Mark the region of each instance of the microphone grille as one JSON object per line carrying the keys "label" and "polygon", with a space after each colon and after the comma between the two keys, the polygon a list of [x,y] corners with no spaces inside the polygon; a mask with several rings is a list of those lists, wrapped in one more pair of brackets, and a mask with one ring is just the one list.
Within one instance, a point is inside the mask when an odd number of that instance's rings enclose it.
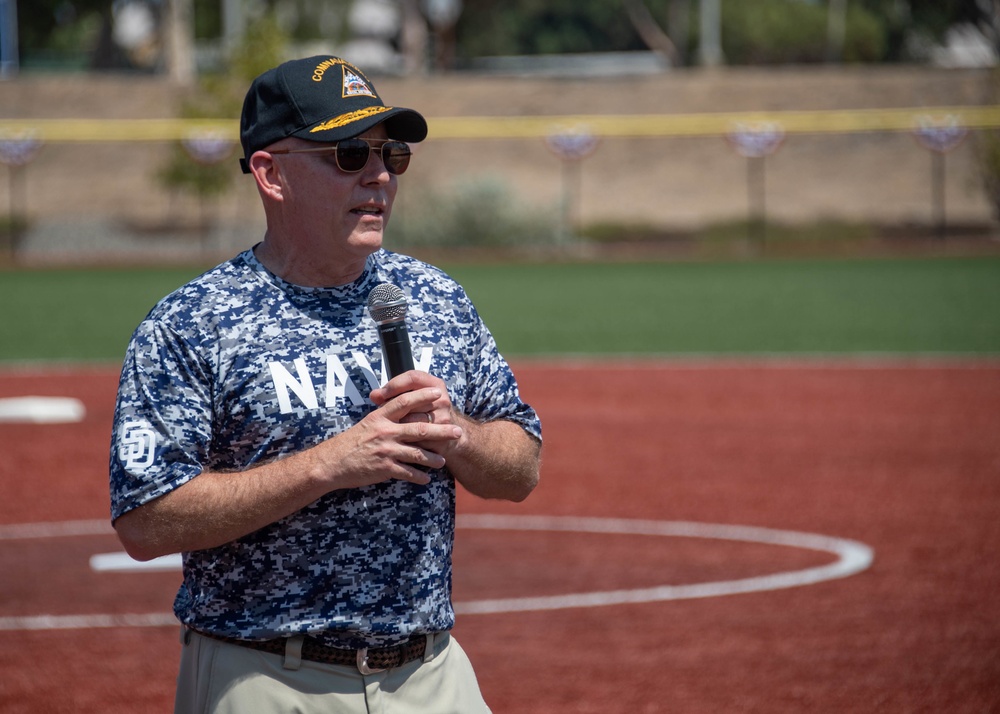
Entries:
{"label": "microphone grille", "polygon": [[368,311],[374,321],[379,324],[390,321],[401,320],[405,317],[407,309],[407,302],[401,289],[397,286],[390,283],[380,283],[369,294],[367,302]]}

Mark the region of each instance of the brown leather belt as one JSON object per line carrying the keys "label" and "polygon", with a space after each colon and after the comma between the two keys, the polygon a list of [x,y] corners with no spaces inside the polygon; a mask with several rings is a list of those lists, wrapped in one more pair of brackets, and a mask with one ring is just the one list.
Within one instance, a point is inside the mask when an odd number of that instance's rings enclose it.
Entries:
{"label": "brown leather belt", "polygon": [[[357,650],[336,648],[322,644],[317,640],[308,636],[304,638],[301,650],[301,659],[326,664],[348,666],[356,666],[362,674],[369,674],[401,666],[407,663],[424,657],[427,641],[427,635],[414,635],[407,641],[398,645],[380,648],[365,648]],[[233,638],[192,630],[198,634],[216,640],[243,647],[278,655],[285,655],[289,638],[281,638],[258,641]]]}

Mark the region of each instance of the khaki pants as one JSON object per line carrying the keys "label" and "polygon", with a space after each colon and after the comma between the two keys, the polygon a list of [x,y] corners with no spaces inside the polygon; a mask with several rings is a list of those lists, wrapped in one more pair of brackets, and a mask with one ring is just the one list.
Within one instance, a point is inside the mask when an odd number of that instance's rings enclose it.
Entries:
{"label": "khaki pants", "polygon": [[354,667],[329,665],[258,651],[208,638],[186,629],[182,638],[183,645],[174,714],[282,714],[288,712],[303,714],[325,713],[348,714],[489,714],[469,659],[447,632],[434,636],[423,661],[417,660],[391,670],[363,675]]}

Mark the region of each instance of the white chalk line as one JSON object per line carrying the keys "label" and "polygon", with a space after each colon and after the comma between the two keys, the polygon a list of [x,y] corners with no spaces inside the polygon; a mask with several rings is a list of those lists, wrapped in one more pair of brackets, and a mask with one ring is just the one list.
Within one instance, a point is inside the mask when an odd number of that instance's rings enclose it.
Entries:
{"label": "white chalk line", "polygon": [[148,613],[144,614],[109,614],[65,615],[61,616],[51,615],[0,617],[0,631],[21,631],[122,628],[127,627],[154,627],[179,626],[179,622],[173,613]]}
{"label": "white chalk line", "polygon": [[867,545],[854,541],[813,534],[764,528],[687,522],[572,517],[471,515],[459,517],[459,527],[482,529],[550,531],[672,537],[687,537],[738,541],[799,548],[830,553],[839,557],[836,561],[824,566],[729,581],[724,581],[539,597],[484,600],[455,604],[457,614],[487,614],[592,607],[711,597],[803,586],[850,576],[867,569],[873,561],[874,551]]}
{"label": "white chalk line", "polygon": [[86,415],[86,408],[81,400],[69,397],[31,396],[9,397],[0,398],[0,422],[12,423],[45,424],[75,423],[83,420]]}
{"label": "white chalk line", "polygon": [[[798,587],[851,576],[867,569],[874,560],[874,550],[861,542],[815,534],[756,527],[690,522],[545,516],[484,515],[459,515],[456,526],[463,529],[562,532],[712,539],[756,543],[818,551],[835,555],[838,560],[823,566],[735,580],[547,596],[480,600],[456,603],[455,610],[458,615],[491,614],[607,606],[714,597]],[[143,614],[49,615],[0,617],[0,631],[46,630],[177,626],[173,613]],[[41,523],[0,526],[0,540],[106,534],[113,532],[106,521],[72,521],[60,523]],[[104,570],[130,569],[122,558],[131,560],[125,553],[95,555],[90,564]],[[179,567],[179,556],[168,556],[153,566],[140,564],[133,569],[173,570]]]}

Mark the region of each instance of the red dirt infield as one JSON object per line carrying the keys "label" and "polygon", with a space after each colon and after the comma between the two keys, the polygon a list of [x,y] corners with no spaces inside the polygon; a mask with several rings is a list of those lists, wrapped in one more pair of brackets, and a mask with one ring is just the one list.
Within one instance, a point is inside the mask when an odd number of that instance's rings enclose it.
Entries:
{"label": "red dirt infield", "polygon": [[[461,495],[458,509],[468,525],[483,514],[538,517],[542,526],[567,516],[614,524],[685,522],[770,529],[852,540],[874,550],[872,566],[850,576],[791,588],[695,598],[479,614],[461,608],[483,600],[647,591],[661,587],[719,583],[828,566],[837,556],[802,546],[617,532],[460,528],[455,549],[455,599],[460,611],[455,634],[474,661],[486,699],[497,714],[620,712],[1000,712],[1000,368],[998,361],[718,361],[515,363],[523,394],[542,416],[546,439],[541,486],[524,504],[492,503]],[[93,572],[89,557],[121,550],[107,523],[106,462],[118,369],[96,368],[8,368],[0,372],[0,398],[32,395],[78,397],[88,408],[83,422],[72,424],[0,424],[0,713],[171,712],[179,646],[176,625],[96,627],[95,615],[168,615],[178,572]],[[26,531],[18,524],[67,524],[78,536]],[[64,616],[87,616],[69,628]]]}

